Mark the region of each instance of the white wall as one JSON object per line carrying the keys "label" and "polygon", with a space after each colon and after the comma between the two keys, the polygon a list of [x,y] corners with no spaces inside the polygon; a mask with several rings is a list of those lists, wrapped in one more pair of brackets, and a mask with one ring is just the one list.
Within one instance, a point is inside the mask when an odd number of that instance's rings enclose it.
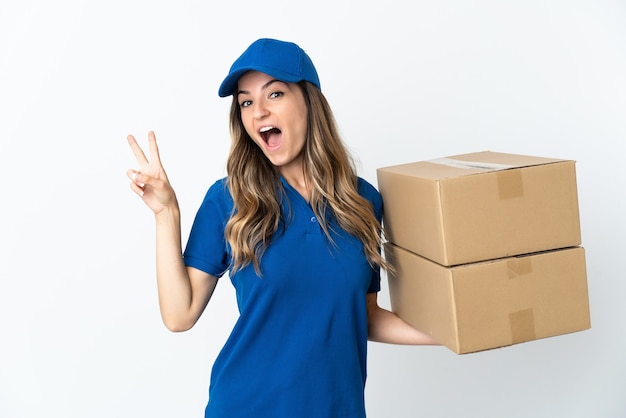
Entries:
{"label": "white wall", "polygon": [[307,50],[318,67],[324,91],[334,109],[344,137],[360,162],[360,173],[375,184],[377,167],[474,151],[489,150],[577,160],[581,220],[586,251],[592,319],[592,330],[461,357],[442,347],[370,346],[367,404],[370,417],[626,417],[626,337],[624,331],[626,281],[622,272],[625,226],[623,153],[626,127],[626,7],[623,1],[474,1],[296,2],[283,0],[216,2],[112,1],[106,2],[1,0],[0,9],[0,417],[198,417],[204,407],[210,367],[236,316],[233,290],[224,280],[197,326],[186,334],[169,334],[159,320],[154,276],[154,223],[148,209],[129,191],[125,171],[136,164],[124,137],[133,132],[144,142],[148,129],[157,131],[164,163],[180,198],[185,236],[207,186],[223,174],[229,139],[227,123],[229,100],[217,98],[217,88],[232,62],[254,38],[269,36],[296,41]]}

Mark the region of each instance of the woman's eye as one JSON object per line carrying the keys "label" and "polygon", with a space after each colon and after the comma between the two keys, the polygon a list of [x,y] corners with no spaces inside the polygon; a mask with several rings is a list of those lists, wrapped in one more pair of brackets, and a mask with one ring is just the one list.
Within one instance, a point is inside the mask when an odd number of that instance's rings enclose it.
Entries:
{"label": "woman's eye", "polygon": [[240,103],[240,107],[248,107],[251,103],[251,101],[249,100],[245,100]]}
{"label": "woman's eye", "polygon": [[270,98],[275,98],[279,97],[283,95],[283,93],[279,91],[275,91],[277,92],[273,92],[270,94]]}

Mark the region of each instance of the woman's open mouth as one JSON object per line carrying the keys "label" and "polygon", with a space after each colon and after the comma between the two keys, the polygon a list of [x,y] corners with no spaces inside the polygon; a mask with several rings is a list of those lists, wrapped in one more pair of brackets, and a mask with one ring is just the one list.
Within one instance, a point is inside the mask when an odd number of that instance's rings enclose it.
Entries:
{"label": "woman's open mouth", "polygon": [[264,141],[269,148],[275,148],[279,146],[281,141],[281,130],[275,127],[271,126],[267,126],[260,129],[259,132]]}

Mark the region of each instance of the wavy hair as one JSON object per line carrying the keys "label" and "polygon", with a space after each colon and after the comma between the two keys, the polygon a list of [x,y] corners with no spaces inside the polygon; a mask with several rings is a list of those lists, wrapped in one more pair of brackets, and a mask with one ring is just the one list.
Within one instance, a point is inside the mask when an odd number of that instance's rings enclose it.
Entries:
{"label": "wavy hair", "polygon": [[[380,254],[383,237],[383,230],[375,215],[371,203],[359,194],[357,188],[357,175],[353,160],[340,137],[332,111],[326,99],[318,88],[306,81],[298,83],[303,93],[308,111],[307,137],[303,151],[303,169],[306,183],[310,188],[310,204],[329,242],[334,243],[328,220],[332,216],[341,228],[361,241],[369,264],[389,269],[390,265]],[[273,237],[287,221],[281,216],[281,205],[282,187],[277,170],[248,135],[243,125],[238,102],[234,96],[230,113],[230,127],[232,142],[227,164],[227,183],[234,202],[233,212],[226,226],[225,235],[232,252],[232,268],[234,272],[253,262],[256,273],[260,275],[260,259]]]}

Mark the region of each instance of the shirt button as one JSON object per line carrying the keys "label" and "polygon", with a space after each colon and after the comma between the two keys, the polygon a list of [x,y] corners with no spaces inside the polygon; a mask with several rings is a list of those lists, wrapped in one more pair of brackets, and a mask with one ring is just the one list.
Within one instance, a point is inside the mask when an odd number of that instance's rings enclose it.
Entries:
{"label": "shirt button", "polygon": [[314,216],[310,218],[310,222],[314,223],[317,222],[316,217],[314,217]]}

